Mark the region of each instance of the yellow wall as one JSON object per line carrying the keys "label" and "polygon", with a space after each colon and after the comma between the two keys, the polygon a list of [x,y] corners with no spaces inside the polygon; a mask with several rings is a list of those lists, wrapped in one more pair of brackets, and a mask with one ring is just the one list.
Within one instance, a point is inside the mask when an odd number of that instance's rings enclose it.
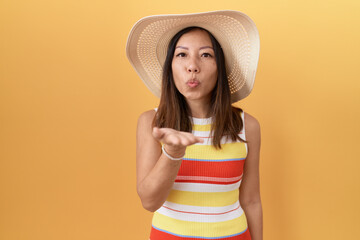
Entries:
{"label": "yellow wall", "polygon": [[326,0],[272,0],[229,1],[187,0],[176,2],[163,0],[113,1],[31,0],[5,1],[0,2],[0,240],[129,239],[147,240],[150,228],[151,214],[143,210],[135,189],[135,132],[137,118],[141,112],[157,106],[158,101],[142,83],[126,59],[125,46],[127,35],[135,22],[146,15],[170,13],[182,13],[226,9],[240,10],[251,16],[258,26],[261,39],[260,61],[254,90],[248,98],[237,104],[258,118],[262,126],[261,187],[264,212],[264,240],[360,239],[360,146],[360,81],[359,77],[360,33],[360,5],[358,0]]}

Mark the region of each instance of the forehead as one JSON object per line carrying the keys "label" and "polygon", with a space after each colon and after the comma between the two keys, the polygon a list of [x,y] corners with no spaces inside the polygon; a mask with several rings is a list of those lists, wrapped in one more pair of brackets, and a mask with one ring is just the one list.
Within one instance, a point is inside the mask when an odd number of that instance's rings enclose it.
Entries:
{"label": "forehead", "polygon": [[212,43],[209,35],[205,30],[199,29],[194,29],[182,35],[179,39],[176,45],[177,46],[184,44],[192,44],[190,45],[197,44],[206,44],[212,47]]}

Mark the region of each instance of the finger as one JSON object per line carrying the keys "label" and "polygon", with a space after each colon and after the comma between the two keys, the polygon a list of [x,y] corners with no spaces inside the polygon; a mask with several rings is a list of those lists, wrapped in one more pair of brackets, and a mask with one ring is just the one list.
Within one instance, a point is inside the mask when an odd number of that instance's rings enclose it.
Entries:
{"label": "finger", "polygon": [[181,141],[179,136],[177,135],[179,134],[165,134],[164,139],[163,137],[163,142],[168,145],[175,146],[177,146],[181,144]]}
{"label": "finger", "polygon": [[186,132],[176,131],[172,131],[171,134],[171,139],[174,139],[173,144],[177,144],[183,146],[188,146],[194,144],[196,141],[194,135],[190,133]]}
{"label": "finger", "polygon": [[191,141],[191,137],[187,136],[181,136],[180,139],[182,145],[184,146],[188,146],[193,144],[192,139]]}
{"label": "finger", "polygon": [[204,139],[199,137],[194,137],[196,138],[196,142],[199,143],[204,143]]}
{"label": "finger", "polygon": [[184,144],[188,145],[186,146],[192,145],[198,142],[196,137],[191,133],[186,133],[185,135],[184,133],[184,138],[185,136],[186,140],[184,140]]}
{"label": "finger", "polygon": [[186,135],[191,142],[191,144],[199,143],[203,143],[204,142],[203,138],[201,138],[196,136],[191,133],[186,133]]}
{"label": "finger", "polygon": [[153,134],[155,138],[162,142],[166,143],[166,144],[175,146],[177,145],[188,146],[197,143],[203,143],[204,141],[203,139],[192,134],[193,133],[179,131],[169,128],[160,128],[154,127],[153,130]]}
{"label": "finger", "polygon": [[194,144],[199,143],[203,143],[204,141],[205,140],[199,137],[195,137],[195,135],[191,140],[191,145]]}

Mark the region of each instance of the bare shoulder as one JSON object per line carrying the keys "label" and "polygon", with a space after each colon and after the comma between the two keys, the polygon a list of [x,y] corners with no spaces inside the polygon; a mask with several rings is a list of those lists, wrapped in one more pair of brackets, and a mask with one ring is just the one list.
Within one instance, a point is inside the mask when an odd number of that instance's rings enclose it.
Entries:
{"label": "bare shoulder", "polygon": [[251,140],[255,138],[260,138],[260,124],[258,120],[253,116],[245,112],[244,113],[245,128],[246,136],[247,140]]}
{"label": "bare shoulder", "polygon": [[152,121],[154,117],[156,112],[154,111],[156,110],[152,109],[147,111],[146,111],[141,114],[138,119],[139,123],[141,121]]}
{"label": "bare shoulder", "polygon": [[144,112],[139,116],[137,126],[137,132],[140,133],[151,133],[152,129],[152,124],[156,111],[152,109]]}
{"label": "bare shoulder", "polygon": [[152,110],[150,110],[146,111],[141,114],[140,115],[138,119],[138,127],[141,126],[151,126],[153,120],[156,112],[155,111],[153,108]]}

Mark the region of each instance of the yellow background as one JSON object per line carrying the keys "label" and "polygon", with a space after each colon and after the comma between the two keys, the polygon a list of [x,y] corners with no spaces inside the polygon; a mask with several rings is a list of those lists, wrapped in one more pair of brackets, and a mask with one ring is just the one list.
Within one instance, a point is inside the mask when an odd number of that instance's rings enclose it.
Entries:
{"label": "yellow background", "polygon": [[254,89],[251,95],[238,105],[259,119],[262,129],[261,174],[261,188],[264,216],[264,240],[360,239],[360,139],[360,81],[359,77],[360,35],[360,4],[358,0],[288,0],[209,1],[202,0],[167,1],[163,0],[111,1],[37,0],[19,1],[1,0],[0,8],[0,240],[131,239],[147,240],[150,229],[151,214],[142,208],[136,193],[135,176],[135,134],[137,118],[141,112],[156,107],[158,102],[137,76],[124,55],[127,36],[133,24],[142,17],[155,14],[200,12],[223,9],[233,9],[245,12],[254,20],[259,30],[261,41],[260,59]]}

